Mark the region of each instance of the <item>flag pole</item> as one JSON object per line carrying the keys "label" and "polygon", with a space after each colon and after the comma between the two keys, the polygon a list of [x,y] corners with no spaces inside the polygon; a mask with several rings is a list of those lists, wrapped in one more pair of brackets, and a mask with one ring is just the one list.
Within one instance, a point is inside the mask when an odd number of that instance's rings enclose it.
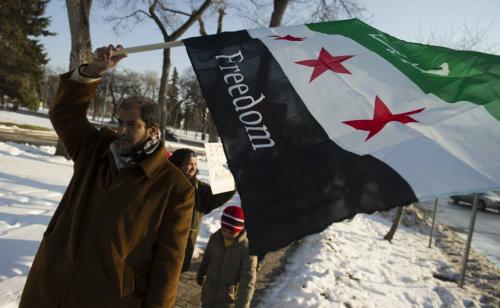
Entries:
{"label": "flag pole", "polygon": [[161,43],[144,45],[137,46],[125,48],[116,52],[117,55],[124,54],[138,53],[139,52],[149,51],[161,49],[167,49],[175,47],[183,46],[184,45],[182,40],[178,40],[180,41],[174,41]]}
{"label": "flag pole", "polygon": [[438,204],[438,199],[436,196],[434,204],[434,210],[433,214],[432,225],[429,242],[428,247],[429,248],[431,248],[432,244],[433,235],[435,230],[436,216]]}
{"label": "flag pole", "polygon": [[466,249],[465,251],[463,260],[462,265],[461,275],[459,285],[462,289],[464,285],[465,275],[470,249],[472,238],[475,223],[477,211],[478,196],[477,193],[474,193],[473,202],[473,206],[471,215],[470,220],[469,231],[466,244]]}

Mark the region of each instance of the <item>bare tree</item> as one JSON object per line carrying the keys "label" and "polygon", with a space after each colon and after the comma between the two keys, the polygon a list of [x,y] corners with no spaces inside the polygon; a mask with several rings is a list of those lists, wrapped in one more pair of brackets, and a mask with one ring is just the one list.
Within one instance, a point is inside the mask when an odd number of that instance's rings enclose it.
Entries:
{"label": "bare tree", "polygon": [[[208,109],[205,103],[205,109],[199,112],[200,116],[202,119],[202,140],[205,140],[205,133],[208,133],[208,142],[215,142],[218,140],[218,136],[217,132],[216,127],[210,114]],[[218,34],[222,32],[223,19],[226,14],[225,9],[225,5],[221,4],[218,9],[217,27],[216,34]],[[201,15],[198,19],[199,25],[199,31],[201,36],[207,35],[207,34],[203,20]]]}
{"label": "bare tree", "polygon": [[140,85],[142,94],[140,95],[145,96],[152,98],[153,100],[157,100],[158,96],[158,92],[160,81],[156,72],[152,71],[148,71],[142,74],[141,73],[140,81]]}
{"label": "bare tree", "polygon": [[143,94],[141,87],[141,77],[139,73],[129,70],[125,69],[120,71],[114,71],[107,74],[109,79],[107,83],[109,88],[108,92],[111,98],[112,107],[112,119],[115,119],[118,107],[125,98],[129,96],[134,96]]}
{"label": "bare tree", "polygon": [[[239,16],[253,25],[276,27],[282,24],[296,24],[334,20],[340,19],[346,17],[355,17],[365,19],[366,10],[359,0],[262,0],[235,0],[230,2],[230,8],[239,7],[238,12]],[[270,16],[262,12],[272,12]]]}
{"label": "bare tree", "polygon": [[487,25],[483,27],[482,20],[476,20],[473,24],[469,24],[464,21],[462,25],[458,26],[451,26],[447,31],[438,31],[435,26],[434,29],[430,30],[428,34],[423,34],[420,30],[416,40],[425,44],[438,45],[460,50],[474,50],[484,52],[493,53],[498,52],[499,41],[493,43],[487,44],[493,20]]}
{"label": "bare tree", "polygon": [[[121,102],[127,97],[137,95],[150,97],[156,99],[159,86],[159,80],[156,72],[150,72],[140,73],[126,69],[114,70],[104,75],[101,80],[100,85],[97,89],[94,99],[93,116],[94,120],[99,112],[103,118],[108,114],[111,118],[112,123],[115,120],[117,109]],[[107,113],[110,108],[112,113]],[[109,109],[108,107],[108,102],[110,107]]]}
{"label": "bare tree", "polygon": [[289,2],[289,0],[274,0],[273,3],[273,12],[272,12],[269,24],[270,27],[277,27],[281,25],[281,22],[283,18],[284,14]]}
{"label": "bare tree", "polygon": [[183,117],[186,124],[191,129],[204,132],[206,124],[205,118],[206,112],[206,104],[201,91],[200,87],[193,70],[192,69],[188,69],[182,73],[179,79],[179,83],[180,99],[183,105],[184,111]]}
{"label": "bare tree", "polygon": [[92,0],[66,0],[66,1],[71,37],[71,48],[69,69],[72,70],[78,67],[80,64],[88,62],[91,58],[92,53],[91,46],[90,28],[89,21]]}
{"label": "bare tree", "polygon": [[[137,22],[142,22],[144,18],[148,18],[155,24],[162,34],[164,42],[170,42],[178,40],[204,13],[214,0],[202,0],[204,1],[192,0],[188,5],[184,2],[173,2],[162,0],[130,1],[123,1],[125,4],[125,8],[131,10],[131,13],[125,16],[113,16],[105,19],[115,23],[115,30],[127,26],[127,22],[130,20]],[[161,113],[160,126],[163,132],[166,126],[168,83],[170,67],[171,67],[170,49],[163,49],[163,59],[159,93],[158,94],[158,102],[160,106]],[[108,5],[112,3],[112,0],[108,0]]]}
{"label": "bare tree", "polygon": [[[306,20],[306,22],[318,22],[323,21],[336,20],[347,17],[351,18],[356,17],[360,18],[364,18],[364,14],[366,10],[362,4],[357,0],[315,0],[313,5],[310,6],[312,9],[308,15],[310,16]],[[296,10],[303,10],[307,8],[307,6],[311,4],[310,1],[296,1]]]}
{"label": "bare tree", "polygon": [[[71,36],[71,48],[69,69],[72,70],[76,68],[81,64],[90,60],[91,56],[91,44],[89,20],[90,13],[92,2],[92,0],[66,0],[67,11]],[[61,140],[58,140],[55,155],[61,155],[68,158],[68,156]]]}
{"label": "bare tree", "polygon": [[55,96],[57,89],[59,81],[59,74],[62,73],[60,69],[48,67],[45,67],[44,76],[41,87],[41,97],[43,101],[44,107],[50,106]]}

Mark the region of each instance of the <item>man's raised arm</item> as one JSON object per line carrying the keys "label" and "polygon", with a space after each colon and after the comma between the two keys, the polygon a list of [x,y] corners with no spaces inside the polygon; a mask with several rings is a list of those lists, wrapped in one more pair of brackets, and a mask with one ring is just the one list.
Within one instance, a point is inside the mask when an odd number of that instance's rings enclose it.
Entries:
{"label": "man's raised arm", "polygon": [[93,135],[97,134],[97,130],[90,124],[86,117],[86,113],[91,100],[94,95],[100,79],[107,70],[115,66],[125,55],[114,55],[115,51],[121,49],[121,45],[116,48],[110,44],[108,47],[103,47],[99,48],[94,52],[92,61],[88,64],[83,65],[73,72],[66,73],[61,75],[59,87],[54,101],[50,108],[49,113],[50,119],[55,130],[65,147],[71,158],[76,161],[78,158],[82,145],[86,144]]}

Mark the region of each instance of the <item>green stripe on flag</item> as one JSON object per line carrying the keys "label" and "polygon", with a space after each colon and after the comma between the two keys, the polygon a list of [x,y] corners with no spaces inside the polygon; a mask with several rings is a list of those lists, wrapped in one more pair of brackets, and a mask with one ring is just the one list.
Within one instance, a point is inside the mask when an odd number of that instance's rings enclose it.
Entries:
{"label": "green stripe on flag", "polygon": [[412,43],[397,39],[374,28],[356,19],[349,20],[310,24],[306,25],[310,30],[327,34],[337,34],[350,38],[384,58],[404,74],[426,93],[432,93],[446,102],[453,103],[460,101],[465,101],[481,105],[498,120],[500,120],[500,56],[470,51],[459,51],[448,48]]}

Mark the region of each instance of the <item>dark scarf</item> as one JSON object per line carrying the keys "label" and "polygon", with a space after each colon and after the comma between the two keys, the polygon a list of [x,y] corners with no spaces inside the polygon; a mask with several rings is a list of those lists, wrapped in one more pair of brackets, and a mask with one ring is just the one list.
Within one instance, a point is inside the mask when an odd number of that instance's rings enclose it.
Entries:
{"label": "dark scarf", "polygon": [[143,160],[149,156],[157,149],[160,144],[160,140],[159,136],[154,135],[149,138],[142,146],[137,147],[137,149],[133,149],[131,152],[123,154],[119,153],[118,147],[117,145],[117,141],[112,142],[110,145],[110,149],[115,159],[116,164],[118,169],[120,169],[124,166],[133,163],[137,163]]}

